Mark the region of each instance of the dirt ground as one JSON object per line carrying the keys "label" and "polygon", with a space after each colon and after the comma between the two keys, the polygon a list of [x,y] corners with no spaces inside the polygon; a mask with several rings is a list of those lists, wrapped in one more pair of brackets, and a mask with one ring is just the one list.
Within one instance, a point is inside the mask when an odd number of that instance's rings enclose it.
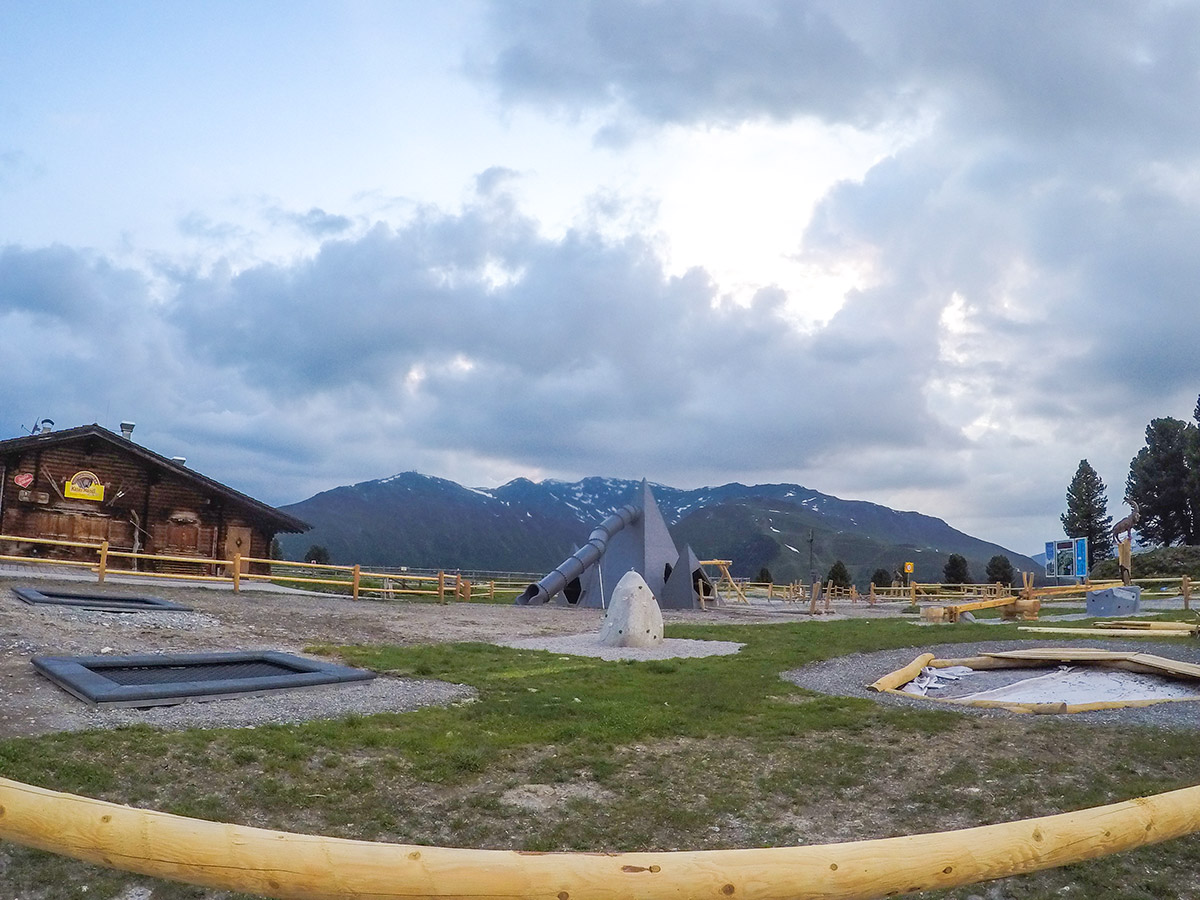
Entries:
{"label": "dirt ground", "polygon": [[[495,641],[525,637],[578,634],[599,631],[603,613],[599,610],[462,603],[442,605],[399,601],[353,601],[346,597],[279,590],[232,590],[148,582],[95,585],[94,581],[52,579],[9,571],[0,573],[0,738],[42,734],[58,730],[62,714],[82,703],[38,674],[29,661],[34,655],[81,655],[250,650],[266,649],[297,653],[312,644],[387,644],[408,645],[457,641]],[[191,613],[152,612],[112,613],[25,604],[11,590],[16,587],[129,596],[151,596],[192,607]],[[704,611],[664,611],[665,621],[763,623],[803,619],[797,604],[776,604],[728,607]]]}

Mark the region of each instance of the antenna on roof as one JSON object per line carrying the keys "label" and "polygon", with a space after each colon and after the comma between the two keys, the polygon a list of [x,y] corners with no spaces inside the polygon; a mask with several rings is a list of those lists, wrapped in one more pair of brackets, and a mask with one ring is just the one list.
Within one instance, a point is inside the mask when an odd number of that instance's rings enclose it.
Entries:
{"label": "antenna on roof", "polygon": [[22,430],[26,430],[31,435],[37,435],[52,432],[54,425],[54,421],[48,418],[35,419],[35,425],[31,428],[25,428],[25,426],[21,426]]}

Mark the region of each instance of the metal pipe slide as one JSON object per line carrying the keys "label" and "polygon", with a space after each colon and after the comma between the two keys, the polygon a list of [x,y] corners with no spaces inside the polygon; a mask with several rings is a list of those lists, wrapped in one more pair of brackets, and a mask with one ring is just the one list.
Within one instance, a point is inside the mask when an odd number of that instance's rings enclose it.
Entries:
{"label": "metal pipe slide", "polygon": [[538,605],[546,603],[591,566],[597,563],[605,551],[609,539],[623,528],[636,522],[641,514],[641,510],[633,505],[626,505],[607,518],[593,530],[587,542],[570,557],[537,583],[529,585],[515,601],[515,605]]}

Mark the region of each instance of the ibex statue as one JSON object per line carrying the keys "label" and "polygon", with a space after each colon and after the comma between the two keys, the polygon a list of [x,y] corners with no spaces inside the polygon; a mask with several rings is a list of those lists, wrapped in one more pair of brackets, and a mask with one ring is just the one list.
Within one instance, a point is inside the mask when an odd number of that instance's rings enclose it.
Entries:
{"label": "ibex statue", "polygon": [[1130,540],[1132,540],[1132,530],[1139,520],[1139,507],[1135,500],[1126,497],[1126,502],[1131,506],[1132,510],[1130,515],[1120,520],[1113,526],[1112,533],[1114,540],[1121,542],[1121,532],[1126,532]]}

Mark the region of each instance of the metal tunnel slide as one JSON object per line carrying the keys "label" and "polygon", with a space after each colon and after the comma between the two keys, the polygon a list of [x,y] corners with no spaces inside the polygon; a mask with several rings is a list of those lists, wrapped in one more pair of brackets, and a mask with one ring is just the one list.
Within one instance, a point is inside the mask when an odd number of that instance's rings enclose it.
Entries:
{"label": "metal tunnel slide", "polygon": [[515,601],[515,605],[539,605],[548,602],[592,566],[598,563],[613,535],[636,522],[641,515],[641,510],[632,504],[621,507],[593,530],[587,542],[570,557],[538,582],[529,585]]}

